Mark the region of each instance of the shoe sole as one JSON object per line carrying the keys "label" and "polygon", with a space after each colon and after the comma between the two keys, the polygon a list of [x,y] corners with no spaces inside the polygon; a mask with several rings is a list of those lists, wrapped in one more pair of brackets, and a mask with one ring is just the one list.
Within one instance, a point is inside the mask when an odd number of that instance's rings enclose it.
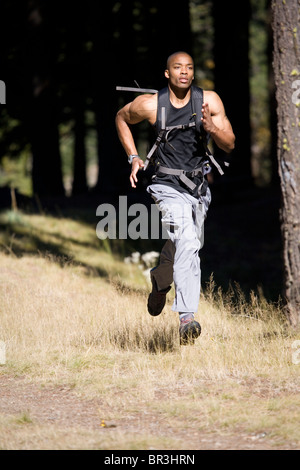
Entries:
{"label": "shoe sole", "polygon": [[188,326],[185,331],[181,332],[179,332],[180,336],[180,345],[190,345],[194,344],[195,340],[196,339],[200,336],[201,332],[201,327],[199,323],[197,322],[193,322],[192,324],[188,324]]}
{"label": "shoe sole", "polygon": [[[155,308],[157,309],[151,308],[150,302],[151,304],[151,298],[153,294],[152,292],[149,294],[147,304],[148,313],[152,316],[156,316],[160,315],[164,308],[166,303],[166,298],[167,294],[171,288],[172,287],[168,287],[164,292],[161,292],[161,294],[157,293],[156,295],[160,295],[162,296],[162,300],[160,308]],[[154,284],[153,284],[155,281],[151,275],[152,287],[153,285],[152,289],[155,288]]]}
{"label": "shoe sole", "polygon": [[163,309],[163,307],[160,311],[156,311],[152,310],[150,306],[149,305],[149,301],[147,305],[148,313],[152,316],[156,316],[160,315]]}

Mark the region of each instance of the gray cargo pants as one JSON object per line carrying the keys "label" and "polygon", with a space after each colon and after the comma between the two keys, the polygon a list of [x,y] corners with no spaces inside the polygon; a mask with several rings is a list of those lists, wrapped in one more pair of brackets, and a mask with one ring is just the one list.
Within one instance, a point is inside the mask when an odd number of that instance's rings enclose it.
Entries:
{"label": "gray cargo pants", "polygon": [[208,187],[206,196],[202,196],[202,202],[187,193],[181,193],[174,189],[168,186],[159,184],[152,184],[146,189],[152,196],[157,206],[162,214],[162,226],[167,232],[169,238],[165,244],[161,252],[159,265],[151,272],[157,284],[159,290],[166,289],[174,280],[175,290],[175,298],[172,307],[172,311],[196,313],[198,309],[200,295],[201,281],[201,276],[199,252],[203,245],[204,241],[204,222],[211,199],[211,194]]}

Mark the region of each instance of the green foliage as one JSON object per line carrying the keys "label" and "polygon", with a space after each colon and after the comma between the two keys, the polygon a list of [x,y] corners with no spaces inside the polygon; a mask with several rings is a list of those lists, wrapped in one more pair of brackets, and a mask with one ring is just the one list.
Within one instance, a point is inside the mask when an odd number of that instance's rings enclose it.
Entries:
{"label": "green foliage", "polygon": [[27,196],[32,196],[32,185],[30,172],[31,162],[31,156],[28,150],[24,150],[19,156],[14,158],[10,158],[7,156],[3,157],[2,162],[0,169],[0,186],[7,186],[16,189],[21,193]]}
{"label": "green foliage", "polygon": [[197,85],[206,89],[214,89],[214,63],[213,50],[214,30],[212,14],[212,1],[208,0],[204,2],[198,0],[190,1],[190,11],[191,27],[193,36],[194,56],[196,72],[195,80]]}

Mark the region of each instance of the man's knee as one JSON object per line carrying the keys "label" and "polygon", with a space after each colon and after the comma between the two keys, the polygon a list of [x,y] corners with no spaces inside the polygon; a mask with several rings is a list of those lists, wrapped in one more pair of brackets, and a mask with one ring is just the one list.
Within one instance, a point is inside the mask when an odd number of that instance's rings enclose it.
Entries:
{"label": "man's knee", "polygon": [[195,236],[194,237],[188,238],[182,238],[177,240],[176,247],[176,251],[178,252],[185,253],[187,257],[188,256],[192,256],[194,254],[198,254],[199,251],[201,247],[201,243],[199,239]]}

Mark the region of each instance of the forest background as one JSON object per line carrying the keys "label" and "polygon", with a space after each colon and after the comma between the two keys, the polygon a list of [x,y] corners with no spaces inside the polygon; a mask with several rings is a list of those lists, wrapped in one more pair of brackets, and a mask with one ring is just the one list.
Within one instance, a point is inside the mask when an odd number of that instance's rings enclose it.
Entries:
{"label": "forest background", "polygon": [[[206,230],[205,247],[202,252],[203,283],[214,273],[217,284],[227,289],[230,283],[238,282],[246,292],[259,288],[269,299],[276,300],[281,293],[282,277],[281,246],[279,221],[280,191],[277,169],[276,144],[276,127],[272,65],[272,38],[270,20],[270,2],[266,0],[236,1],[185,1],[177,9],[169,2],[150,1],[100,2],[90,0],[83,3],[36,1],[1,1],[2,24],[0,41],[1,79],[6,85],[6,104],[0,106],[0,184],[1,208],[10,207],[14,199],[17,206],[27,210],[51,211],[57,214],[75,214],[96,225],[96,208],[102,202],[118,203],[118,195],[128,195],[129,200],[150,203],[144,189],[150,178],[140,177],[139,187],[134,192],[129,185],[129,166],[116,134],[114,119],[117,109],[135,97],[133,93],[115,91],[117,85],[138,86],[159,89],[165,86],[164,70],[167,56],[177,50],[186,50],[194,57],[196,71],[195,84],[206,89],[215,89],[221,97],[237,138],[230,168],[222,179],[214,171],[211,178],[213,200]],[[159,248],[159,243],[140,240],[134,242],[111,242],[112,250],[125,256],[134,251]],[[134,130],[140,154],[144,157],[154,137],[147,125],[140,124]]]}

